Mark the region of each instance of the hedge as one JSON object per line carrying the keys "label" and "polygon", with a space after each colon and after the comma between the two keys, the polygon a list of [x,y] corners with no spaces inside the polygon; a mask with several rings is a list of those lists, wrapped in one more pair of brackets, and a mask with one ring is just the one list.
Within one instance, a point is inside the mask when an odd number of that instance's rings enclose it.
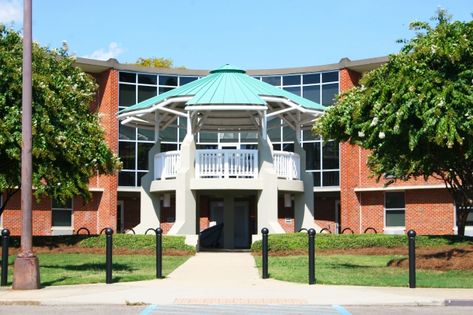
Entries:
{"label": "hedge", "polygon": [[[316,234],[316,248],[322,249],[361,248],[379,247],[390,248],[407,246],[407,235],[364,234]],[[307,249],[308,238],[306,233],[289,233],[287,234],[270,234],[268,240],[269,250],[278,251],[296,250]],[[445,235],[439,236],[428,236],[422,235],[416,237],[416,244],[420,247],[432,247],[448,245],[473,245],[473,238],[467,236],[462,240],[456,236]],[[251,251],[260,251],[262,242],[258,240],[252,244]]]}

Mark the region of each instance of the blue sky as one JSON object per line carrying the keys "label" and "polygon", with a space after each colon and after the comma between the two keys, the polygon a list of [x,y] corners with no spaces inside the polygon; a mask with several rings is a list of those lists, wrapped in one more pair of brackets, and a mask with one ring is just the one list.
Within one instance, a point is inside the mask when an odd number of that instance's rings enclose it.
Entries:
{"label": "blue sky", "polygon": [[[44,45],[59,47],[64,40],[68,42],[71,53],[98,59],[116,58],[121,62],[133,62],[139,57],[165,57],[173,59],[175,66],[183,66],[193,69],[210,69],[229,63],[245,68],[272,68],[317,65],[338,62],[343,56],[353,60],[381,56],[399,51],[401,45],[396,43],[396,39],[409,38],[414,34],[407,27],[412,20],[428,21],[439,7],[447,9],[454,19],[466,21],[472,20],[473,4],[471,0],[397,0],[393,1],[343,0],[322,1],[312,0],[172,0],[165,1],[137,0],[83,0],[79,1],[49,0],[33,0],[33,38]],[[0,21],[16,28],[21,28],[22,0],[0,0]]]}

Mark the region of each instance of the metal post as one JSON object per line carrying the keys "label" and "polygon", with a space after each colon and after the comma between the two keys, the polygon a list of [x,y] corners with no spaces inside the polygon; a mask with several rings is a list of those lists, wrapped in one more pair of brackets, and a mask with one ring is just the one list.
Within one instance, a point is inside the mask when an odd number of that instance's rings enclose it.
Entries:
{"label": "metal post", "polygon": [[23,71],[22,75],[23,79],[22,96],[22,139],[21,162],[21,200],[22,218],[21,241],[21,248],[14,265],[13,289],[25,290],[32,289],[38,289],[40,285],[39,264],[37,256],[35,256],[32,250],[32,0],[24,0],[23,35]]}
{"label": "metal post", "polygon": [[8,278],[8,267],[9,247],[9,241],[10,231],[7,229],[3,229],[1,233],[2,237],[2,263],[1,282],[0,286],[7,286]]}
{"label": "metal post", "polygon": [[156,230],[156,278],[163,278],[162,273],[162,233],[163,233],[162,229],[158,227]]}
{"label": "metal post", "polygon": [[416,288],[416,273],[415,252],[415,242],[416,232],[412,229],[408,231],[409,254],[409,288]]}
{"label": "metal post", "polygon": [[105,232],[106,236],[106,284],[111,284],[112,282],[112,254],[113,238],[112,240],[113,230],[110,228],[106,228]]}
{"label": "metal post", "polygon": [[266,227],[261,230],[262,234],[262,278],[265,279],[269,278],[268,267],[268,235],[269,231]]}
{"label": "metal post", "polygon": [[315,284],[315,239],[316,231],[312,228],[311,227],[308,231],[308,249],[309,277],[309,285]]}

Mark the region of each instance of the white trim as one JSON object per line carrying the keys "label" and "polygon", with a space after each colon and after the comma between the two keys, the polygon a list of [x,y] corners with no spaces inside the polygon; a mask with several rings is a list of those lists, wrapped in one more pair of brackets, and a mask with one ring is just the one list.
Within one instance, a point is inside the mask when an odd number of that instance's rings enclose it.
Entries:
{"label": "white trim", "polygon": [[118,186],[117,188],[117,192],[140,192],[141,190],[141,186]]}
{"label": "white trim", "polygon": [[382,191],[400,191],[411,190],[432,189],[446,189],[445,185],[441,184],[443,185],[419,185],[399,186],[377,187],[358,187],[354,188],[355,193],[356,192],[361,192]]}
{"label": "white trim", "polygon": [[176,115],[186,117],[186,114],[182,112],[175,111],[171,109],[164,109],[162,108],[172,103],[175,103],[186,102],[192,98],[194,96],[187,96],[185,97],[173,97],[166,99],[163,101],[155,104],[150,107],[143,109],[133,111],[125,112],[121,114],[118,115],[117,118],[121,119],[125,117],[136,116],[153,112],[157,110],[161,110],[171,112],[177,112]]}
{"label": "white trim", "polygon": [[185,108],[186,111],[201,111],[220,110],[224,111],[237,110],[252,110],[254,111],[267,110],[267,106],[263,105],[187,105]]}
{"label": "white trim", "polygon": [[313,192],[340,192],[341,190],[339,186],[324,186],[326,187],[318,186],[314,186],[313,188]]}
{"label": "white trim", "polygon": [[289,107],[276,111],[272,112],[266,115],[267,119],[268,118],[279,115],[286,112],[291,111],[297,109],[294,107]]}
{"label": "white trim", "polygon": [[104,192],[105,190],[104,188],[96,187],[89,187],[89,191],[92,192]]}

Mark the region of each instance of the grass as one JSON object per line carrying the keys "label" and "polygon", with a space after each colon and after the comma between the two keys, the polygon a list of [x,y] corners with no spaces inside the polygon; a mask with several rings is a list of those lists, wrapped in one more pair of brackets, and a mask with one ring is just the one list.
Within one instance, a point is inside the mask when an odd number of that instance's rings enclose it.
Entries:
{"label": "grass", "polygon": [[[316,234],[316,248],[321,249],[339,249],[346,248],[351,249],[358,248],[381,247],[389,248],[400,247],[407,247],[407,235],[401,235],[367,234],[344,234],[340,235],[330,234]],[[290,233],[286,234],[275,234],[269,235],[268,242],[270,252],[271,251],[307,250],[307,246],[308,238],[306,233]],[[473,238],[467,236],[463,240],[455,236],[425,236],[421,235],[416,237],[416,243],[417,247],[435,247],[449,245],[473,245]],[[251,251],[261,251],[261,241],[257,241],[252,244]]]}
{"label": "grass", "polygon": [[[408,270],[401,268],[387,267],[387,263],[392,259],[404,256],[384,255],[377,256],[359,255],[318,255],[316,258],[316,280],[318,284],[353,285],[376,286],[408,286]],[[271,278],[286,281],[304,283],[308,283],[308,265],[307,256],[270,256],[268,269]],[[473,271],[467,271],[455,270],[447,271],[417,270],[417,287],[424,287],[457,288],[473,288]],[[256,263],[261,273],[261,256],[255,256]]]}
{"label": "grass", "polygon": [[[40,263],[40,272],[41,284],[44,286],[77,284],[94,283],[105,283],[105,256],[96,254],[85,254],[63,253],[54,254],[48,253],[42,253],[38,255]],[[155,255],[117,255],[113,257],[113,282],[122,282],[155,279]],[[190,256],[163,256],[163,275],[166,276],[187,260]],[[9,276],[8,278],[10,285],[13,278],[13,265],[14,257],[9,257]]]}

